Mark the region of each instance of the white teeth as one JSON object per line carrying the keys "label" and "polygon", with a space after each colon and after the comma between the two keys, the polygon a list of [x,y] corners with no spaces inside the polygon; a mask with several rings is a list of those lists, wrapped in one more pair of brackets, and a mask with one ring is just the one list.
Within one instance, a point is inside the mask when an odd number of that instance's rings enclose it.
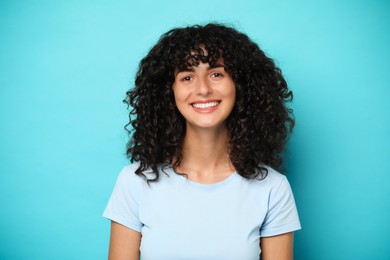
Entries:
{"label": "white teeth", "polygon": [[207,103],[195,103],[191,105],[196,108],[200,108],[202,109],[214,107],[218,105],[220,103],[218,102],[211,102]]}

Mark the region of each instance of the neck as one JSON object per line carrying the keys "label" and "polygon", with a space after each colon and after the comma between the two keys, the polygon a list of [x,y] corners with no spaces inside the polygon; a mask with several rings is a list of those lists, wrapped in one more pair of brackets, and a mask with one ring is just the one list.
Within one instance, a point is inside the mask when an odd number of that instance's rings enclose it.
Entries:
{"label": "neck", "polygon": [[226,128],[224,128],[216,131],[199,130],[195,131],[188,129],[184,138],[182,152],[182,160],[178,170],[187,174],[189,179],[204,183],[210,183],[217,182],[229,176],[234,170],[234,168],[231,163],[228,151],[229,145],[229,134]]}

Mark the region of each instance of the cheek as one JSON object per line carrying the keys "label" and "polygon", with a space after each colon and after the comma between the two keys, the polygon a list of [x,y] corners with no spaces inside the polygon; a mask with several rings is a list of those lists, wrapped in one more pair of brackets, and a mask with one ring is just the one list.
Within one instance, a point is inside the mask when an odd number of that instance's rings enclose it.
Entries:
{"label": "cheek", "polygon": [[183,103],[181,102],[186,102],[188,98],[190,95],[190,93],[183,88],[178,86],[173,88],[173,91],[176,104]]}
{"label": "cheek", "polygon": [[179,99],[180,93],[178,90],[178,87],[174,85],[173,85],[172,89],[174,97],[175,102],[177,103]]}
{"label": "cheek", "polygon": [[234,100],[236,99],[236,89],[235,84],[232,84],[229,89],[230,90],[228,94],[226,94]]}
{"label": "cheek", "polygon": [[181,91],[177,91],[177,89],[174,89],[173,91],[175,104],[180,113],[182,113],[185,105],[186,100],[185,98],[185,94]]}
{"label": "cheek", "polygon": [[237,98],[236,93],[236,89],[235,85],[231,85],[233,86],[231,87],[229,93],[226,94],[229,101],[231,108],[229,109],[233,110],[236,104],[236,100]]}

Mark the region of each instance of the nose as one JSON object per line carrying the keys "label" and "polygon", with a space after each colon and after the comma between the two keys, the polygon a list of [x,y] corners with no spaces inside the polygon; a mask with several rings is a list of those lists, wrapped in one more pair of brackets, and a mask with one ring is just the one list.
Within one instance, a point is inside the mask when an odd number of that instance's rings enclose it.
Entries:
{"label": "nose", "polygon": [[202,96],[206,96],[212,93],[212,89],[210,85],[210,81],[209,83],[208,80],[204,78],[199,78],[198,82],[197,83],[197,94]]}

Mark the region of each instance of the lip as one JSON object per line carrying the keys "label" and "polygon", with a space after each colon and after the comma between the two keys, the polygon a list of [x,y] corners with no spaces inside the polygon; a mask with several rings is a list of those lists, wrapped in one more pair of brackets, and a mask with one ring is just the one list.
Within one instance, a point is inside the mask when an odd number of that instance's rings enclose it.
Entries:
{"label": "lip", "polygon": [[[201,113],[211,113],[218,109],[219,106],[221,102],[221,100],[213,99],[209,99],[205,100],[197,100],[190,103],[191,106],[196,112]],[[194,104],[201,104],[212,103],[214,102],[218,103],[214,106],[206,107],[203,108],[199,107],[195,107]]]}

